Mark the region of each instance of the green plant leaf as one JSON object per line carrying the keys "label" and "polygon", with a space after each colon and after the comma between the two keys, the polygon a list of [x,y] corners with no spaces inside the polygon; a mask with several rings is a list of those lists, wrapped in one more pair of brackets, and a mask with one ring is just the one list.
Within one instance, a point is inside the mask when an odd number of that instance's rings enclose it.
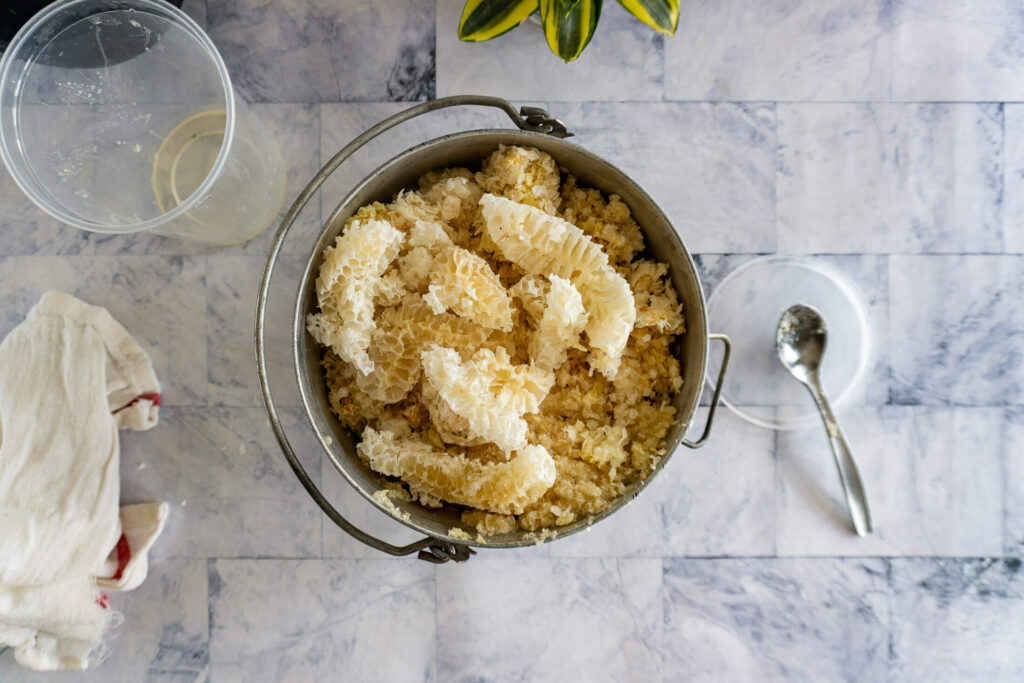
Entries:
{"label": "green plant leaf", "polygon": [[458,35],[461,40],[474,42],[490,40],[516,27],[538,9],[539,0],[467,0],[459,23]]}
{"label": "green plant leaf", "polygon": [[591,40],[596,29],[602,6],[602,0],[540,0],[540,10],[546,39],[551,50],[566,62],[575,60]]}
{"label": "green plant leaf", "polygon": [[638,19],[656,30],[667,35],[672,35],[676,32],[679,16],[679,0],[618,0],[621,5]]}

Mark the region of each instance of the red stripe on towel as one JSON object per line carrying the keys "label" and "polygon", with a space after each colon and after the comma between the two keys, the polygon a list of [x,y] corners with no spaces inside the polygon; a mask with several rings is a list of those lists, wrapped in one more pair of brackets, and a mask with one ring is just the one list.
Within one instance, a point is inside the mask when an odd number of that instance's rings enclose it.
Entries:
{"label": "red stripe on towel", "polygon": [[159,407],[161,404],[161,392],[150,392],[146,393],[140,394],[127,404],[112,412],[115,414],[143,400],[150,401],[154,406]]}
{"label": "red stripe on towel", "polygon": [[117,569],[115,573],[112,577],[113,580],[121,580],[123,572],[131,558],[131,550],[126,536],[122,534],[119,539],[116,546],[118,557]]}

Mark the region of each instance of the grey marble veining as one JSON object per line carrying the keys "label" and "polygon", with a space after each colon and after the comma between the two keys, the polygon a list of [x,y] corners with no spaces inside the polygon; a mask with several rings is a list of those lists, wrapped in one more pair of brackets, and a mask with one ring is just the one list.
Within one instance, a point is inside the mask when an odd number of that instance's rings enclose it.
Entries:
{"label": "grey marble veining", "polygon": [[961,681],[992,681],[1007,682],[1020,680],[1021,664],[1024,660],[1024,643],[1019,636],[1024,626],[1024,580],[1020,558],[948,560],[897,559],[892,561],[892,589],[891,606],[892,634],[890,648],[890,680],[901,682],[936,680]]}
{"label": "grey marble veining", "polygon": [[[280,456],[263,408],[209,408],[169,408],[163,412],[161,422],[152,433],[125,434],[122,461],[122,497],[129,502],[168,501],[171,509],[164,537],[154,550],[156,556],[189,557],[320,557],[320,511],[297,484],[291,470]],[[296,410],[284,411],[282,421],[293,430],[301,418]],[[297,446],[307,451],[313,446],[312,438],[296,441]],[[313,470],[312,476],[319,481],[319,472]]]}
{"label": "grey marble veining", "polygon": [[896,403],[995,405],[1020,403],[1024,397],[1024,299],[1024,259],[1019,256],[894,256],[890,257],[890,332],[892,343],[892,401]]}
{"label": "grey marble veining", "polygon": [[[244,256],[221,255],[208,257],[207,318],[206,332],[208,351],[207,396],[210,404],[245,406],[263,406],[263,401],[258,382],[255,359],[254,327],[257,293],[265,264],[263,259]],[[265,351],[271,392],[276,401],[286,406],[298,406],[299,398],[294,379],[292,349],[295,286],[306,262],[285,254],[278,259],[270,284],[265,319]]]}
{"label": "grey marble veining", "polygon": [[775,250],[775,105],[687,103],[682,104],[600,103],[573,104],[553,103],[550,108],[577,135],[573,140],[623,168],[661,204],[692,252],[730,253],[769,252]]}
{"label": "grey marble veining", "polygon": [[1024,552],[1024,410],[1019,407],[1007,410],[1002,434],[1005,469],[1003,473],[1004,493],[1004,552],[1008,555],[1020,557]]}
{"label": "grey marble veining", "polygon": [[1004,108],[1005,131],[1004,148],[1005,160],[1004,191],[1005,195],[1004,214],[1004,236],[1006,251],[1016,253],[1024,252],[1024,105],[1006,104]]}
{"label": "grey marble veining", "polygon": [[343,563],[314,560],[216,560],[209,563],[211,681],[263,681],[278,683],[318,680],[434,681],[435,627],[434,567],[425,563],[371,560]]}
{"label": "grey marble veining", "polygon": [[1002,553],[1003,535],[1002,410],[997,408],[956,408],[913,406],[879,406],[844,409],[840,419],[856,458],[868,496],[874,522],[874,534],[862,540],[851,533],[851,525],[834,464],[829,453],[824,429],[818,426],[795,432],[780,432],[777,439],[779,507],[778,550],[781,556],[890,556],[997,556]]}
{"label": "grey marble veining", "polygon": [[749,0],[722,3],[710,0],[682,3],[677,37],[666,42],[666,96],[673,100],[784,100],[817,101],[887,100],[891,90],[891,0],[831,0],[813,3]]}
{"label": "grey marble veining", "polygon": [[431,2],[396,0],[362,0],[340,3],[329,0],[292,0],[256,3],[243,0],[220,0],[207,6],[208,32],[223,55],[237,88],[253,102],[326,102],[380,100],[413,101],[434,96],[434,8]]}
{"label": "grey marble veining", "polygon": [[893,95],[895,100],[952,101],[1018,101],[1024,98],[1024,16],[1017,0],[987,0],[983,2],[961,2],[957,0],[895,0],[893,17]]}
{"label": "grey marble veining", "polygon": [[877,559],[839,560],[729,560],[667,560],[664,573],[666,658],[664,680],[711,681],[786,681],[790,680],[885,681],[888,666],[888,629],[891,618],[887,592],[887,564]]}
{"label": "grey marble veining", "polygon": [[503,561],[483,560],[437,573],[437,680],[472,681],[658,680],[661,676],[662,610],[662,561],[597,559],[577,561],[509,558]]}
{"label": "grey marble veining", "polygon": [[795,253],[987,253],[1003,251],[1002,199],[1003,195],[1003,110],[1000,104],[925,104],[919,105],[859,104],[777,105],[779,151],[778,196],[778,250]]}

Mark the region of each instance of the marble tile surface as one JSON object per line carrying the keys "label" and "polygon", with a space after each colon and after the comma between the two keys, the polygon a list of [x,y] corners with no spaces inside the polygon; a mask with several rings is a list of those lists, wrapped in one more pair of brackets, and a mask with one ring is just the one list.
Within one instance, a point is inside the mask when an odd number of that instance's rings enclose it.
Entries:
{"label": "marble tile surface", "polygon": [[1020,556],[1024,550],[1024,483],[1024,419],[1024,409],[1017,407],[1006,411],[1004,426],[1002,434],[1005,469],[1003,473],[1005,510],[1004,515],[1004,551],[1007,555]]}
{"label": "marble tile surface", "polygon": [[208,32],[222,54],[237,89],[252,102],[325,102],[378,100],[397,101],[418,101],[434,96],[434,8],[432,3],[397,0],[362,0],[340,3],[329,0],[286,0],[278,3],[255,0],[221,0],[208,4]]}
{"label": "marble tile surface", "polygon": [[1016,253],[1024,253],[1024,105],[1008,104],[1004,108],[1005,141],[1004,184],[1005,199],[1004,212],[1004,236],[1006,251]]}
{"label": "marble tile surface", "polygon": [[919,105],[859,104],[781,105],[777,106],[779,153],[777,220],[779,251],[797,253],[987,253],[1003,251],[1002,197],[1003,193],[1003,110],[1000,104],[925,104]]}
{"label": "marble tile surface", "polygon": [[[287,204],[336,150],[378,121],[428,97],[481,92],[548,108],[578,135],[572,140],[620,166],[660,201],[694,254],[708,294],[735,268],[764,253],[798,254],[843,272],[864,296],[877,351],[866,382],[838,411],[867,485],[877,533],[862,540],[851,535],[831,456],[820,427],[775,434],[720,411],[709,444],[699,451],[680,449],[638,499],[583,534],[519,550],[482,549],[468,564],[439,566],[382,555],[348,538],[321,513],[281,456],[262,407],[253,361],[252,329],[257,284],[272,232],[236,248],[211,247],[147,235],[107,237],[63,227],[36,208],[0,169],[0,336],[7,333],[46,289],[62,289],[109,308],[151,354],[165,391],[161,423],[151,432],[121,434],[123,502],[167,500],[173,508],[144,585],[111,601],[125,616],[104,663],[85,674],[38,675],[17,667],[10,652],[0,652],[0,681],[172,681],[179,682],[353,680],[420,681],[611,680],[658,681],[1015,681],[1023,678],[1021,562],[1024,551],[1024,154],[1024,16],[1016,0],[686,1],[677,37],[661,37],[607,1],[596,38],[580,60],[566,66],[548,52],[539,29],[528,25],[486,44],[460,44],[455,32],[463,0],[186,0],[185,7],[220,48],[239,91],[281,147],[288,170]],[[501,112],[470,107],[432,113],[393,129],[352,158],[303,214],[286,243],[271,289],[267,321],[269,374],[285,432],[315,484],[357,526],[397,544],[420,538],[364,501],[325,460],[300,408],[290,360],[295,285],[323,220],[345,193],[383,161],[429,138],[469,128],[512,126]]]}
{"label": "marble tile surface", "polygon": [[[125,433],[122,460],[122,498],[129,503],[167,500],[171,510],[164,536],[154,550],[156,556],[187,557],[321,557],[321,513],[299,484],[278,450],[262,408],[170,408],[163,410],[160,424],[150,432]],[[281,416],[293,435],[304,418],[294,409]],[[311,437],[296,441],[296,446],[308,452],[315,445]],[[319,481],[319,470],[312,470],[312,476]]]}
{"label": "marble tile surface", "polygon": [[[208,294],[206,316],[206,332],[208,354],[207,393],[210,405],[263,406],[263,400],[258,380],[255,359],[254,324],[259,286],[265,264],[263,259],[248,256],[218,255],[207,258]],[[279,258],[271,278],[265,312],[265,350],[270,388],[275,400],[286,406],[298,406],[300,401],[295,380],[292,348],[295,294],[306,261],[286,254]]]}
{"label": "marble tile surface", "polygon": [[1024,261],[1018,256],[985,256],[966,255],[941,257],[897,256],[890,257],[890,332],[892,343],[892,402],[899,403],[993,405],[1020,403],[1024,394],[1024,374],[1021,369],[1021,360],[1024,355],[1024,305],[1020,296],[1024,288]]}
{"label": "marble tile surface", "polygon": [[[659,202],[692,252],[754,253],[775,251],[775,106],[760,104],[716,104],[598,103],[574,104],[551,103],[550,111],[564,121],[576,135],[572,140],[622,168]],[[669,133],[678,130],[687,131],[682,136]]]}
{"label": "marble tile surface", "polygon": [[966,3],[955,0],[899,0],[893,4],[893,98],[902,101],[1020,101],[1024,96],[1024,17],[1017,0],[990,0]]}
{"label": "marble tile surface", "polygon": [[662,564],[660,560],[634,559],[553,560],[537,559],[495,561],[482,559],[437,574],[437,680],[470,681],[659,680],[662,670]]}
{"label": "marble tile surface", "polygon": [[1019,681],[1024,657],[1024,642],[1018,637],[1024,624],[1024,580],[1020,558],[947,560],[896,559],[892,561],[892,590],[891,605],[892,635],[890,643],[891,672],[889,680],[900,682],[930,680],[968,681]]}
{"label": "marble tile surface", "polygon": [[997,556],[1003,552],[1003,453],[1003,410],[996,408],[953,408],[914,406],[881,406],[845,409],[839,416],[857,462],[872,511],[874,534],[864,538],[855,537],[823,428],[778,433],[777,440],[779,506],[778,553],[787,556]]}
{"label": "marble tile surface", "polygon": [[675,100],[754,100],[837,101],[889,99],[891,83],[891,1],[830,0],[816,3],[746,0],[731,2],[700,1],[681,4],[678,34],[665,42],[666,97]]}
{"label": "marble tile surface", "polygon": [[464,2],[460,0],[437,0],[437,97],[461,94],[493,95],[512,100],[637,101],[661,100],[663,96],[663,37],[631,17],[618,5],[609,3],[604,6],[595,36],[582,55],[572,63],[565,64],[548,49],[540,24],[527,23],[491,41],[480,43],[459,42],[457,30]]}
{"label": "marble tile surface", "polygon": [[433,681],[436,637],[434,570],[427,563],[369,560],[343,562],[278,560],[218,560],[209,562],[211,682],[237,681],[281,683],[331,679],[341,675],[347,680]]}
{"label": "marble tile surface", "polygon": [[664,573],[665,609],[665,680],[710,681],[766,681],[813,680],[876,681],[887,679],[889,611],[886,561],[875,559],[688,560],[667,560]]}

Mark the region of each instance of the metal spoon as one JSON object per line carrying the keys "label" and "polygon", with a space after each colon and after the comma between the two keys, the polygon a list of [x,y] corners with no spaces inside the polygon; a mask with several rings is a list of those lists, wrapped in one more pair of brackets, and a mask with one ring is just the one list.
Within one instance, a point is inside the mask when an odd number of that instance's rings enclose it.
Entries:
{"label": "metal spoon", "polygon": [[819,372],[820,363],[826,346],[827,334],[824,320],[817,310],[807,305],[797,304],[783,312],[778,325],[776,335],[776,351],[780,360],[793,376],[808,388],[823,419],[839,474],[852,521],[857,534],[863,537],[872,531],[870,513],[862,482],[850,448],[834,415],[820,383]]}

